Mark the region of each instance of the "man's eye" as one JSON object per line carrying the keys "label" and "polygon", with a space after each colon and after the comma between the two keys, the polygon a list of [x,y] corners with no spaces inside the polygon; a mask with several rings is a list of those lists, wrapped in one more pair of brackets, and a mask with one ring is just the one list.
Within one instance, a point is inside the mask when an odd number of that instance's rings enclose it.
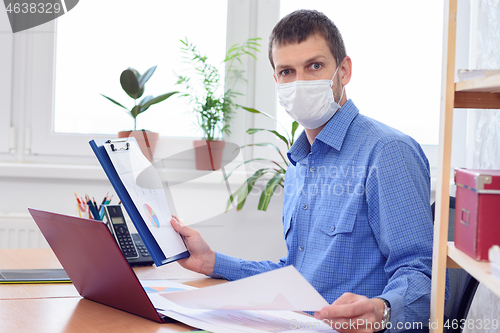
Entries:
{"label": "man's eye", "polygon": [[321,68],[322,66],[322,65],[318,63],[314,63],[312,66],[312,68],[316,70]]}
{"label": "man's eye", "polygon": [[285,76],[290,74],[292,72],[288,69],[284,69],[286,70],[281,71],[281,75]]}

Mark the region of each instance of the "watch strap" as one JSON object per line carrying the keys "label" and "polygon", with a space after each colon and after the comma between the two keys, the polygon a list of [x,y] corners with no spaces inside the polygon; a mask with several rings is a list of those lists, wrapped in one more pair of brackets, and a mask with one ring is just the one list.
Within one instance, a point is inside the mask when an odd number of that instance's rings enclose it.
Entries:
{"label": "watch strap", "polygon": [[378,298],[384,303],[384,307],[382,320],[381,322],[382,326],[382,330],[377,332],[384,332],[386,329],[390,321],[391,313],[390,303],[386,300],[382,298]]}

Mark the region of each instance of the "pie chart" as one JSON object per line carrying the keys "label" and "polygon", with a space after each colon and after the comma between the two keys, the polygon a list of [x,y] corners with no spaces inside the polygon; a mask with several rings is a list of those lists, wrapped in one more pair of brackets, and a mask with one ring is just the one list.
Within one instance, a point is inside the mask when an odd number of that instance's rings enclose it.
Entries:
{"label": "pie chart", "polygon": [[157,216],[153,210],[149,205],[145,204],[143,206],[147,217],[148,219],[154,227],[159,228],[160,226],[159,220]]}

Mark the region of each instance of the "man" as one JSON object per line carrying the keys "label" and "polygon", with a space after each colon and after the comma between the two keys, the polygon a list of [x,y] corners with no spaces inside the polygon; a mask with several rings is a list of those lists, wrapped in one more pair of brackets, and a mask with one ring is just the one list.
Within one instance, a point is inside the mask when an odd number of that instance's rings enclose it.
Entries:
{"label": "man", "polygon": [[[426,326],[429,316],[433,225],[430,210],[430,187],[429,164],[420,146],[411,138],[387,126],[360,114],[352,101],[347,99],[345,89],[351,78],[351,59],[347,56],[341,35],[331,20],[317,11],[300,10],[287,15],[274,28],[269,41],[269,57],[278,87],[279,100],[287,112],[306,129],[287,153],[290,161],[285,180],[283,212],[284,235],[289,254],[278,263],[245,261],[213,252],[198,232],[173,219],[172,226],[184,237],[191,256],[178,262],[185,268],[209,275],[221,275],[230,281],[288,265],[294,265],[331,305],[314,314],[316,318],[327,321],[340,332],[375,332],[389,326],[391,332],[412,328],[408,323],[421,322]],[[389,63],[380,68],[380,75],[389,70]],[[390,103],[390,98],[382,98],[374,103]]]}

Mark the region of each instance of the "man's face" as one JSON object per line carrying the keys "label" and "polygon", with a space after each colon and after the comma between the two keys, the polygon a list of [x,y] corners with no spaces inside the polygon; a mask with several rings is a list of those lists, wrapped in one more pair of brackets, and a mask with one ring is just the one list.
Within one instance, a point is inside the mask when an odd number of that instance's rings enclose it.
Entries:
{"label": "man's face", "polygon": [[[293,82],[299,80],[331,80],[335,73],[337,66],[336,62],[329,48],[325,39],[319,34],[313,34],[301,43],[286,44],[278,46],[274,45],[272,51],[273,60],[275,65],[275,71],[273,76],[278,84]],[[332,88],[336,99],[340,98],[341,89],[340,78],[342,73],[337,73],[334,83]]]}

